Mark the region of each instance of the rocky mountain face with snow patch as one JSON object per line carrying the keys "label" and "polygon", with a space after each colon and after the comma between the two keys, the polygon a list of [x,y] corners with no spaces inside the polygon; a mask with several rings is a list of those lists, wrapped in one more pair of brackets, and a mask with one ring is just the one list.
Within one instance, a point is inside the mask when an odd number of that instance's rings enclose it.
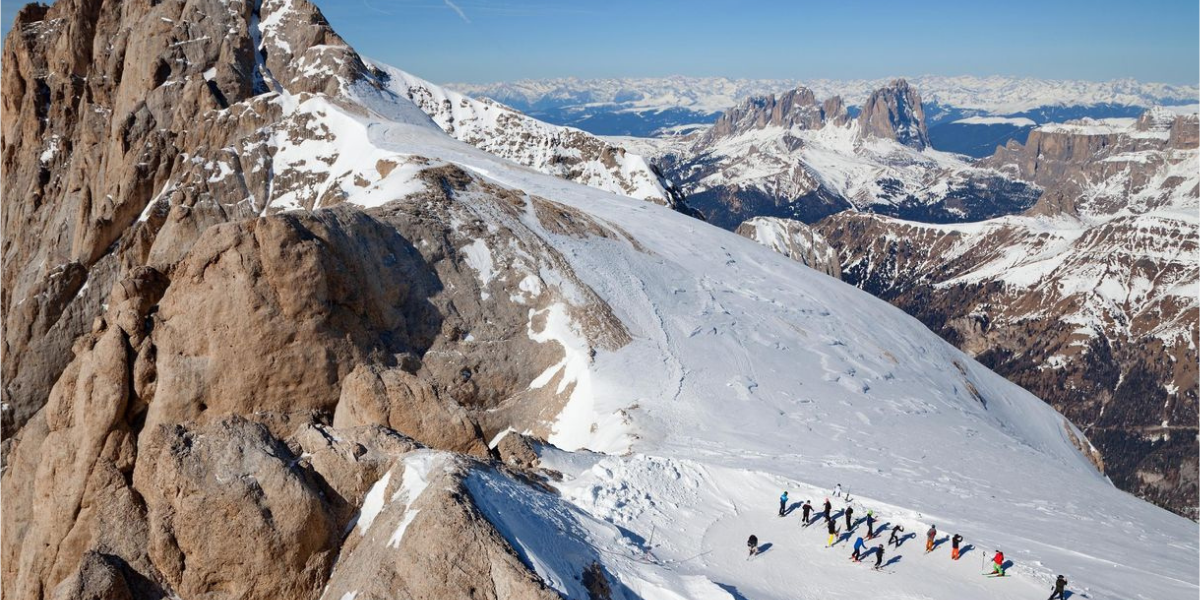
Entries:
{"label": "rocky mountain face with snow patch", "polygon": [[689,198],[689,205],[717,225],[734,230],[742,221],[759,216],[788,218],[810,223],[843,210],[851,209],[934,222],[972,221],[1025,210],[1037,199],[1037,188],[993,169],[973,166],[959,157],[928,149],[928,136],[919,94],[907,83],[899,79],[874,92],[856,119],[849,118],[844,102],[836,96],[819,103],[813,91],[801,88],[783,94],[750,99],[722,115],[715,125],[682,149],[672,149],[656,159]]}
{"label": "rocky mountain face with snow patch", "polygon": [[741,224],[735,232],[799,262],[813,269],[837,278],[841,277],[840,261],[836,251],[814,228],[799,221],[768,217],[756,217]]}
{"label": "rocky mountain face with snow patch", "polygon": [[971,225],[934,226],[848,212],[833,216],[815,227],[840,251],[844,279],[901,307],[992,368],[1048,400],[1083,427],[1104,456],[1106,473],[1122,488],[1194,518],[1197,495],[1197,330],[1200,325],[1197,211],[1200,207],[1196,116],[1152,109],[1136,120],[1085,121],[1035,129],[1026,145],[1011,143],[988,160],[991,165],[1045,188],[1036,206],[1025,214]]}

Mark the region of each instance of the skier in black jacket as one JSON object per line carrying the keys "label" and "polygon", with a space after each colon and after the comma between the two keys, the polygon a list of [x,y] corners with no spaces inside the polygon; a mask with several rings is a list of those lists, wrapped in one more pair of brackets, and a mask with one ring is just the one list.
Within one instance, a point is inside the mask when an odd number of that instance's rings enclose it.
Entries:
{"label": "skier in black jacket", "polygon": [[875,522],[875,518],[872,510],[868,510],[866,519],[866,523],[868,528],[868,539],[874,538],[875,536],[874,526]]}
{"label": "skier in black jacket", "polygon": [[900,543],[900,539],[899,534],[903,533],[904,529],[901,525],[897,525],[892,528],[891,533],[889,537],[888,544],[894,546],[899,547]]}
{"label": "skier in black jacket", "polygon": [[853,523],[852,518],[853,510],[852,506],[847,506],[845,510],[845,516],[847,529],[850,530],[853,528]]}
{"label": "skier in black jacket", "polygon": [[952,549],[951,555],[953,560],[958,560],[960,555],[960,545],[963,539],[961,535],[956,533],[951,539]]}
{"label": "skier in black jacket", "polygon": [[827,522],[828,527],[829,539],[826,547],[832,546],[838,533],[835,522],[830,518]]}
{"label": "skier in black jacket", "polygon": [[884,551],[884,547],[881,543],[875,548],[876,560],[875,564],[873,568],[877,570],[881,568],[883,557]]}
{"label": "skier in black jacket", "polygon": [[1062,574],[1058,575],[1054,585],[1053,592],[1048,600],[1065,599],[1065,587],[1068,582]]}
{"label": "skier in black jacket", "polygon": [[824,509],[824,517],[827,522],[831,519],[831,508],[832,506],[830,501],[827,497],[823,505]]}
{"label": "skier in black jacket", "polygon": [[750,535],[748,540],[747,545],[749,549],[749,556],[753,556],[757,553],[758,547],[758,539],[754,534]]}
{"label": "skier in black jacket", "polygon": [[810,502],[806,500],[802,507],[803,526],[806,527],[810,524],[810,516],[812,512],[813,508]]}

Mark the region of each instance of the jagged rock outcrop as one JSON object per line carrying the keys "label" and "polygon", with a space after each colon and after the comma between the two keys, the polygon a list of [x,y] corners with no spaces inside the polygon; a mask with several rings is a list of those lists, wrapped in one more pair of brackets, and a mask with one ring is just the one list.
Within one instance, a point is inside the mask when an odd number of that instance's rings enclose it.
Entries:
{"label": "jagged rock outcrop", "polygon": [[841,263],[835,250],[814,228],[795,220],[766,217],[756,217],[745,222],[738,226],[736,233],[753,240],[807,266],[836,278],[841,278]]}
{"label": "jagged rock outcrop", "polygon": [[903,79],[898,79],[875,91],[867,98],[858,117],[858,123],[863,134],[884,138],[893,139],[902,144],[922,151],[930,145],[921,98],[918,92]]}
{"label": "jagged rock outcrop", "polygon": [[1200,306],[1194,294],[1200,275],[1196,260],[1200,177],[1194,169],[1200,153],[1196,145],[1178,147],[1197,136],[1195,115],[1173,115],[1159,108],[1138,119],[1047,126],[1034,131],[1025,146],[1011,143],[989,159],[995,166],[1045,186],[1045,194],[1027,215],[1005,218],[962,229],[845,213],[831,217],[815,227],[841,254],[844,279],[906,310],[979,360],[1047,400],[1084,429],[1103,457],[1106,472],[1117,485],[1163,506],[1190,516],[1197,497],[1196,435]]}

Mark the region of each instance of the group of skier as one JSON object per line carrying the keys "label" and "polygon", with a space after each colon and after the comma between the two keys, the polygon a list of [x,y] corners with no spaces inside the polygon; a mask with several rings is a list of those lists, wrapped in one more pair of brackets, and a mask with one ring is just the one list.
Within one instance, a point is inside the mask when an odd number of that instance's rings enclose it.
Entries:
{"label": "group of skier", "polygon": [[[875,554],[874,570],[882,570],[885,545],[880,543],[873,548],[868,548],[867,540],[873,539],[883,531],[875,531],[875,516],[873,510],[868,510],[866,517],[867,532],[866,541],[862,536],[856,537],[850,559],[856,563],[871,553]],[[829,534],[827,547],[832,547],[839,533],[836,522],[831,515],[832,505],[830,498],[825,498],[822,514]],[[992,576],[1005,577],[1005,558],[1002,551],[997,549],[992,559]],[[904,539],[904,528],[897,523],[891,527],[887,545],[899,548]],[[1064,576],[1058,574],[1049,600],[1064,599],[1067,581]],[[926,555],[936,549],[938,533],[935,525],[931,525],[926,534]],[[843,512],[845,517],[846,531],[851,533],[855,526],[853,515],[854,509],[849,503],[849,494],[844,494],[847,505]],[[950,539],[952,560],[959,560],[961,553],[961,544],[964,538],[961,534],[955,533]],[[807,527],[816,520],[812,518],[813,506],[807,499],[801,507],[802,517],[802,527]],[[788,492],[784,491],[779,499],[779,517],[788,515]],[[751,558],[759,553],[758,538],[752,534],[747,541]],[[833,491],[833,497],[843,497],[843,492],[840,482]]]}

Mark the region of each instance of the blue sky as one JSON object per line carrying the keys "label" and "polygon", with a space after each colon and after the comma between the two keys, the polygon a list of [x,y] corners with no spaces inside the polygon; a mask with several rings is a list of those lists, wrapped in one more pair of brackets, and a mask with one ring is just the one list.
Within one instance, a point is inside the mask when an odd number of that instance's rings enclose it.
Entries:
{"label": "blue sky", "polygon": [[[1120,1],[1105,0],[1031,1],[928,0],[923,2],[842,1],[610,0],[606,1],[532,0],[316,0],[339,33],[364,54],[437,82],[465,81],[474,82],[566,76],[589,77],[662,76],[676,74],[704,76],[803,78],[871,78],[898,75],[1007,75],[1102,80],[1127,77],[1148,81],[1195,84],[1200,77],[1200,2],[1194,0]],[[3,17],[8,25],[20,3],[3,2]]]}

